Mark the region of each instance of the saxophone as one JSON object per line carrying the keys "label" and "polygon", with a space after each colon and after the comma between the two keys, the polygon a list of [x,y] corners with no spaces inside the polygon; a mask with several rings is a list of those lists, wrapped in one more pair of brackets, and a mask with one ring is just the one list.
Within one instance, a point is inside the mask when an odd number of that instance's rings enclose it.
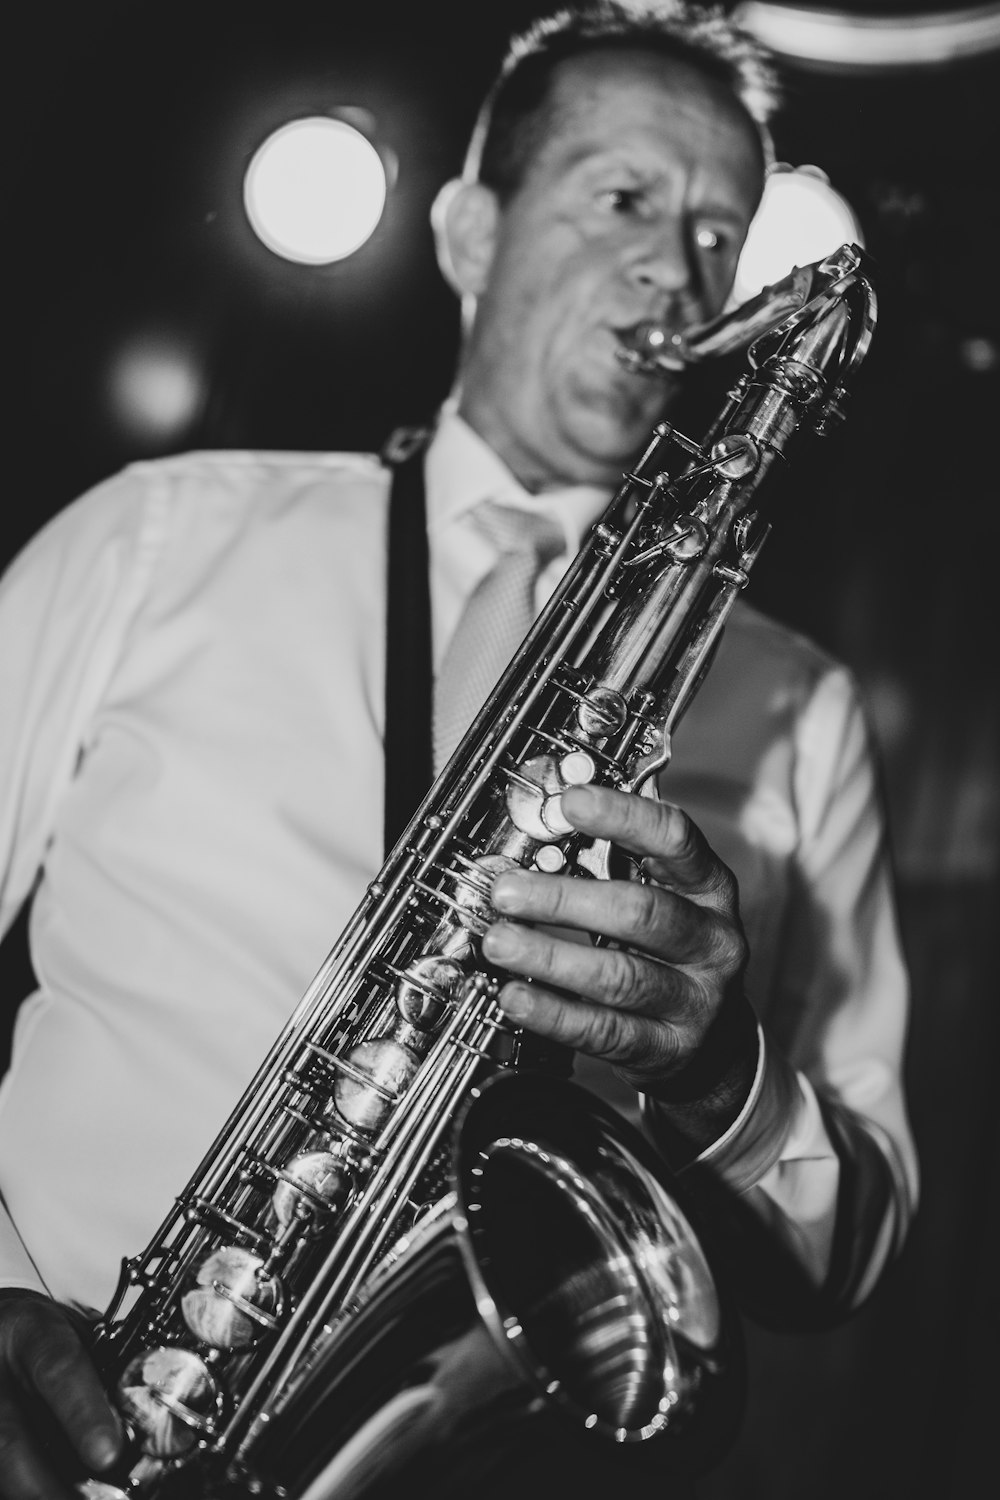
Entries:
{"label": "saxophone", "polygon": [[746,348],[748,364],[701,444],[663,422],[412,820],[203,1161],[144,1252],[124,1263],[118,1289],[95,1332],[94,1353],[129,1433],[128,1454],[117,1476],[78,1482],[87,1500],[260,1497],[264,1500],[350,1500],[371,1495],[428,1452],[474,1456],[489,1425],[548,1424],[568,1442],[601,1445],[626,1464],[662,1477],[718,1459],[741,1417],[741,1343],[694,1208],[645,1138],[589,1092],[530,1063],[528,1040],[501,1018],[496,997],[504,976],[481,957],[495,874],[514,865],[607,879],[614,851],[575,832],[560,808],[564,788],[587,781],[649,794],[768,531],[755,510],[757,490],[799,427],[822,433],[841,414],[848,379],[868,351],[876,305],[859,248],[847,245],[685,337],[647,324],[622,358],[648,374]]}

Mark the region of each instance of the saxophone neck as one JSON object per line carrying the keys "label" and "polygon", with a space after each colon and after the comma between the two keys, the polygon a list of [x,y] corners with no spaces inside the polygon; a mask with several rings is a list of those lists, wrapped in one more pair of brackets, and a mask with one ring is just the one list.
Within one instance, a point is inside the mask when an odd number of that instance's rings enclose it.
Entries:
{"label": "saxophone neck", "polygon": [[663,324],[654,322],[640,324],[630,347],[620,350],[621,360],[633,371],[658,376],[753,346],[766,336],[789,331],[834,296],[841,297],[851,285],[860,287],[867,306],[861,320],[866,349],[874,322],[874,294],[864,270],[864,252],[856,245],[846,244],[821,261],[798,268],[737,307],[687,331],[671,333]]}

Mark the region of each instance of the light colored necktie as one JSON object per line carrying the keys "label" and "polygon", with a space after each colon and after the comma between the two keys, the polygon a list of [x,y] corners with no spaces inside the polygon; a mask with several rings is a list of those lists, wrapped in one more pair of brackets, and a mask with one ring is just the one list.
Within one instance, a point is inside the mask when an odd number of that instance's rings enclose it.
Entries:
{"label": "light colored necktie", "polygon": [[500,552],[497,561],[473,591],[445,653],[435,684],[434,725],[435,770],[441,769],[520,646],[535,617],[535,589],[539,574],[566,546],[562,529],[552,517],[487,501],[477,506],[472,518]]}

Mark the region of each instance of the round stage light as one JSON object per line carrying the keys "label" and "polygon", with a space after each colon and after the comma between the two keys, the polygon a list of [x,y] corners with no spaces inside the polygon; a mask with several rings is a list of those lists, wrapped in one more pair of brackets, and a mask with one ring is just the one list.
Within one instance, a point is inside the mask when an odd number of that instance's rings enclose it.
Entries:
{"label": "round stage light", "polygon": [[386,175],[381,157],[368,139],[345,121],[328,117],[310,117],[290,121],[266,138],[254,154],[244,178],[244,207],[251,226],[264,245],[284,259],[311,265],[329,264],[350,256],[371,236],[381,217],[386,199]]}

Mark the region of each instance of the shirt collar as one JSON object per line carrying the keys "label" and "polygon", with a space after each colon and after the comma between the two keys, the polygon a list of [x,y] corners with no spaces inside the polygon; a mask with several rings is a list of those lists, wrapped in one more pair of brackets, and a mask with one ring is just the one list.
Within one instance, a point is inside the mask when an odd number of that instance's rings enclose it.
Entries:
{"label": "shirt collar", "polygon": [[525,490],[498,455],[453,408],[444,407],[428,450],[426,464],[428,526],[432,534],[485,500],[553,515],[562,524],[571,556],[579,550],[586,531],[603,512],[612,496],[610,490],[588,485],[569,486],[534,496]]}

